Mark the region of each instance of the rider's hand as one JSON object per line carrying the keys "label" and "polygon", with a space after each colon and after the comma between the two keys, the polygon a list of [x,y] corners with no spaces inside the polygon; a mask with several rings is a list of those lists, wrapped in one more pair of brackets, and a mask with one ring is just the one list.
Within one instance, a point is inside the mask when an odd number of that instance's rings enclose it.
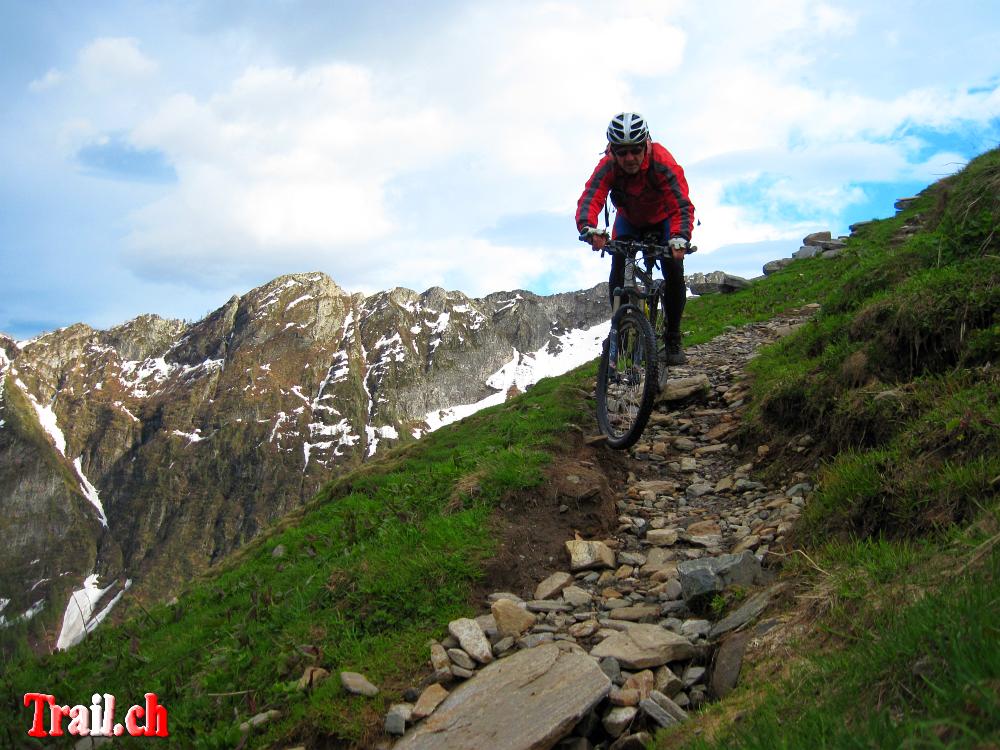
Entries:
{"label": "rider's hand", "polygon": [[687,240],[677,237],[679,238],[673,238],[668,241],[668,246],[674,259],[678,261],[682,261],[690,244]]}
{"label": "rider's hand", "polygon": [[608,235],[606,231],[597,229],[593,227],[585,227],[580,236],[581,241],[588,242],[596,250],[602,250],[608,239]]}

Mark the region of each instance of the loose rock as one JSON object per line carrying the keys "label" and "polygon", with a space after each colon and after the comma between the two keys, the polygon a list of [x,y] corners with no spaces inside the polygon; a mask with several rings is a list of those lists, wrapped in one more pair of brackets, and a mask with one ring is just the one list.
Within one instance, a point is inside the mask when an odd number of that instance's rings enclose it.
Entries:
{"label": "loose rock", "polygon": [[501,599],[491,604],[491,609],[499,634],[503,637],[510,636],[515,638],[519,637],[536,624],[537,616],[509,599]]}
{"label": "loose rock", "polygon": [[449,631],[458,641],[464,651],[481,664],[487,664],[493,661],[493,656],[490,644],[478,622],[468,618],[461,618],[450,623],[448,627]]}
{"label": "loose rock", "polygon": [[363,675],[353,672],[340,672],[341,684],[347,692],[368,697],[374,697],[379,691],[377,687],[367,680]]}
{"label": "loose rock", "polygon": [[571,570],[576,571],[594,568],[615,568],[615,554],[601,541],[570,540],[566,542],[566,546],[571,558]]}
{"label": "loose rock", "polygon": [[685,638],[652,624],[638,624],[629,626],[627,630],[613,634],[596,646],[590,653],[597,658],[609,656],[630,669],[643,669],[689,658],[695,654],[694,646]]}

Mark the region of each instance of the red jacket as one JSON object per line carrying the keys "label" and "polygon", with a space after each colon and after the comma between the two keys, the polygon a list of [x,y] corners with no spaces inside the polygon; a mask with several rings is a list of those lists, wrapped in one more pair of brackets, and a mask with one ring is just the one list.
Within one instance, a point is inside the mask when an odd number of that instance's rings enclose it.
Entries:
{"label": "red jacket", "polygon": [[598,218],[609,192],[613,203],[623,217],[636,227],[648,227],[669,219],[670,236],[683,238],[690,241],[694,223],[694,207],[688,196],[688,187],[683,170],[670,153],[659,143],[651,143],[641,165],[639,172],[629,176],[619,167],[608,149],[590,177],[578,202],[576,221],[579,232],[588,226],[597,227]]}

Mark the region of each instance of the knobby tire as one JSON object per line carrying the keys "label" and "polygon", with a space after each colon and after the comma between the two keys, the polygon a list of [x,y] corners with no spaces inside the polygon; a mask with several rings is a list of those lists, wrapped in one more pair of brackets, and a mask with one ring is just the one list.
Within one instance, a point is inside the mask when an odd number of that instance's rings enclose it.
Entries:
{"label": "knobby tire", "polygon": [[598,372],[597,389],[597,417],[599,428],[607,436],[608,446],[618,449],[625,449],[635,444],[647,425],[658,386],[658,367],[655,336],[649,322],[639,309],[632,305],[625,305],[618,310],[612,319],[612,330],[617,330],[618,350],[615,366],[611,368],[609,360],[609,341],[605,341]]}

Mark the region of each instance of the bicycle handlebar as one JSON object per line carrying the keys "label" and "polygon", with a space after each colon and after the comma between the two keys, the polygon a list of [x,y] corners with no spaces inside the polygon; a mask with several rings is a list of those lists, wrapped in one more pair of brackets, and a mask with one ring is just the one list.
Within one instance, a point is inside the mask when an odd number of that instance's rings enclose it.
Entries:
{"label": "bicycle handlebar", "polygon": [[[670,246],[630,239],[619,239],[617,240],[608,240],[600,251],[603,257],[604,252],[617,255],[630,255],[634,256],[641,252],[646,257],[673,257]],[[697,247],[689,245],[685,250],[685,255],[689,255],[697,251]],[[592,247],[595,252],[599,248]]]}

